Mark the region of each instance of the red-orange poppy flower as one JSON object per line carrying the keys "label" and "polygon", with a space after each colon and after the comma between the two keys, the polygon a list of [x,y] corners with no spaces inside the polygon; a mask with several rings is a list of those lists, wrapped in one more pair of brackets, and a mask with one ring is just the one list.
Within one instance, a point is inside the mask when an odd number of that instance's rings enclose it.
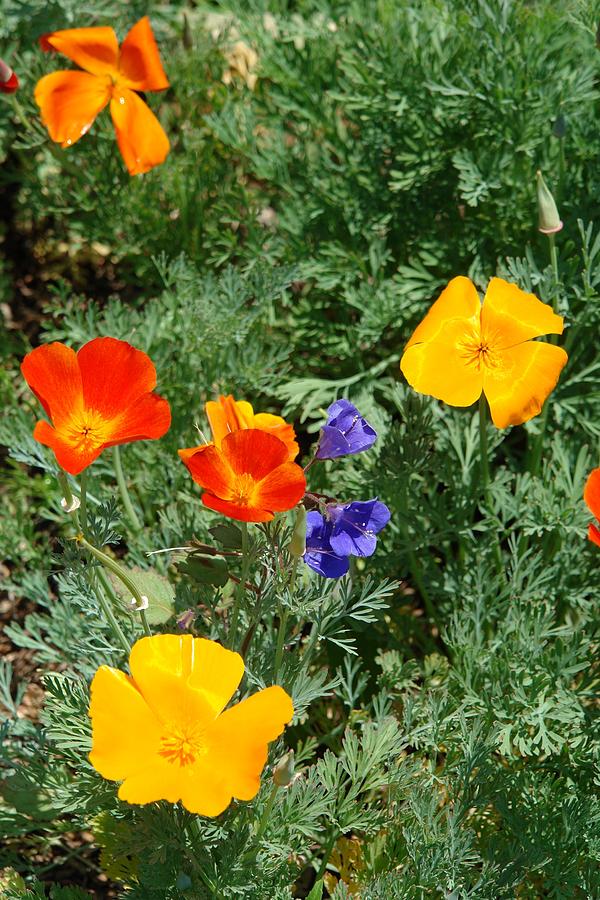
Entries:
{"label": "red-orange poppy flower", "polygon": [[268,413],[255,413],[251,404],[246,401],[236,401],[232,395],[225,396],[220,395],[217,401],[209,401],[204,405],[213,436],[213,442],[219,448],[223,439],[227,434],[239,430],[252,428],[271,433],[284,442],[288,449],[288,460],[293,461],[299,453],[299,448],[293,426],[285,421],[282,417]]}
{"label": "red-orange poppy flower", "polygon": [[290,461],[287,445],[274,435],[258,429],[242,429],[223,436],[220,447],[210,444],[197,448],[179,450],[179,455],[194,479],[205,491],[202,496],[203,503],[209,508],[241,521],[260,522],[272,520],[275,512],[288,510],[294,507],[305,493],[306,483],[304,472],[300,466]]}
{"label": "red-orange poppy flower", "polygon": [[0,92],[8,94],[13,93],[19,88],[19,82],[17,76],[10,66],[4,62],[4,60],[0,59]]}
{"label": "red-orange poppy flower", "polygon": [[[584,499],[590,510],[600,524],[600,468],[595,468],[588,477],[584,491]],[[594,543],[600,546],[600,530],[595,523],[590,523],[588,531],[588,537]]]}
{"label": "red-orange poppy flower", "polygon": [[153,392],[156,382],[156,369],[148,356],[124,341],[106,337],[94,339],[86,344],[76,353],[64,344],[57,342],[34,349],[22,361],[21,372],[52,422],[38,421],[32,434],[36,440],[52,449],[60,466],[72,475],[76,475],[86,468],[108,447],[145,439],[158,439],[166,433],[170,424],[170,410],[168,402]]}
{"label": "red-orange poppy flower", "polygon": [[120,48],[114,30],[110,27],[77,28],[50,33],[39,39],[43,50],[57,50],[79,65],[83,70],[57,71],[43,77],[36,86],[35,98],[52,139],[65,147],[72,145],[86,133],[102,109],[109,103],[120,152],[131,175],[141,174],[163,162],[169,151],[169,141],[158,120],[136,91],[161,91],[169,87],[148,17],[144,17],[131,28]]}

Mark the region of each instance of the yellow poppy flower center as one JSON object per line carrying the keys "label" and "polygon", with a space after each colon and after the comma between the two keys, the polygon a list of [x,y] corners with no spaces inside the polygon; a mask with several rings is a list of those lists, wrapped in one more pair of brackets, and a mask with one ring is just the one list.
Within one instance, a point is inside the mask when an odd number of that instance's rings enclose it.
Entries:
{"label": "yellow poppy flower center", "polygon": [[75,450],[83,453],[95,450],[109,440],[107,421],[95,410],[84,410],[75,417],[69,424],[66,437]]}
{"label": "yellow poppy flower center", "polygon": [[491,338],[473,330],[460,342],[458,346],[462,356],[465,360],[467,365],[474,367],[478,372],[483,368],[496,368],[499,364],[499,360],[494,346],[494,342]]}
{"label": "yellow poppy flower center", "polygon": [[207,750],[202,729],[196,724],[184,725],[176,725],[170,726],[161,739],[160,744],[159,754],[171,763],[178,763],[181,767],[195,763],[198,757],[204,754]]}
{"label": "yellow poppy flower center", "polygon": [[246,506],[250,504],[256,484],[255,479],[248,473],[237,475],[232,487],[232,502],[242,506]]}

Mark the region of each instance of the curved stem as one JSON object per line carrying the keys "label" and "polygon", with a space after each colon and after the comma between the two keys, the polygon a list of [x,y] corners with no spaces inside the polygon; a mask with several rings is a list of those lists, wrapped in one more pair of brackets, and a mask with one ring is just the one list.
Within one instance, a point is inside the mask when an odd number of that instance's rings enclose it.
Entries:
{"label": "curved stem", "polygon": [[244,595],[249,566],[248,547],[248,526],[246,522],[240,522],[240,527],[242,538],[242,557],[241,576],[239,581],[236,586],[234,598],[233,610],[229,628],[229,645],[233,650],[236,642],[241,601]]}
{"label": "curved stem", "polygon": [[145,601],[137,586],[127,573],[118,563],[105,553],[94,546],[80,533],[75,540],[87,550],[118,578],[132,595],[139,607],[144,605]]}
{"label": "curved stem", "polygon": [[115,616],[110,602],[106,600],[105,593],[110,597],[113,595],[108,581],[103,573],[100,569],[97,573],[97,577],[101,584],[104,591],[97,586],[94,576],[92,579],[92,587],[97,598],[99,604],[106,618],[110,625],[114,635],[128,656],[130,652],[131,647]]}
{"label": "curved stem", "polygon": [[126,482],[122,466],[119,446],[114,446],[114,457],[113,455],[115,473],[124,508],[127,516],[134,531],[139,532],[143,527],[135,510],[131,501]]}

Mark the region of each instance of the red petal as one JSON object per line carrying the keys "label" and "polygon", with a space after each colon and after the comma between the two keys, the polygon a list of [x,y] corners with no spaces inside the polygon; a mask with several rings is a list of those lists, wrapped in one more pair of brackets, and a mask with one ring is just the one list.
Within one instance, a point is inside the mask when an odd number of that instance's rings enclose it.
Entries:
{"label": "red petal", "polygon": [[237,474],[250,474],[257,483],[288,459],[288,450],[285,444],[272,434],[258,429],[244,429],[227,434],[222,440],[221,449],[228,461],[233,471]]}
{"label": "red petal", "polygon": [[55,425],[59,425],[71,419],[73,411],[83,409],[83,393],[81,375],[75,351],[63,344],[57,342],[36,348],[25,357],[21,365],[21,373]]}
{"label": "red petal", "polygon": [[148,17],[144,16],[130,30],[122,44],[119,63],[119,85],[138,91],[151,91],[164,90],[170,86],[161,63],[160,56]]}
{"label": "red petal", "polygon": [[76,355],[81,372],[85,402],[86,406],[97,411],[106,419],[111,419],[121,414],[156,386],[156,371],[154,365],[146,353],[135,348],[127,342],[110,337],[94,339],[83,346]]}
{"label": "red petal", "polygon": [[274,518],[273,513],[267,510],[245,505],[240,505],[220,498],[208,493],[204,493],[201,498],[204,505],[213,510],[220,512],[229,517],[240,521],[255,522],[263,522],[272,520]]}
{"label": "red petal", "polygon": [[103,446],[88,450],[76,449],[72,443],[67,441],[53,428],[46,421],[41,421],[36,424],[33,434],[34,438],[40,443],[51,448],[54,452],[58,463],[63,469],[73,475],[77,475],[91,464],[101,453],[104,448]]}
{"label": "red petal", "polygon": [[595,517],[600,520],[600,468],[595,468],[590,474],[587,480],[584,490],[584,500]]}
{"label": "red petal", "polygon": [[115,421],[112,431],[112,437],[103,446],[108,447],[140,440],[161,438],[169,429],[171,421],[170,405],[166,400],[155,393],[150,393],[141,397],[131,406]]}
{"label": "red petal", "polygon": [[195,482],[213,494],[226,499],[231,498],[235,475],[228,461],[223,452],[212,444],[208,444],[191,453],[186,450],[180,450],[179,454],[192,476]]}
{"label": "red petal", "polygon": [[590,524],[588,531],[588,537],[590,541],[599,546],[600,546],[600,531],[594,524]]}
{"label": "red petal", "polygon": [[89,129],[94,120],[110,99],[110,76],[98,76],[79,71],[59,71],[45,76],[37,83],[34,94],[36,102],[40,108],[42,120],[48,129],[51,139],[65,147],[77,142]]}
{"label": "red petal", "polygon": [[265,509],[273,511],[282,511],[292,509],[304,495],[306,488],[306,480],[303,469],[293,462],[287,462],[278,467],[264,478],[257,487],[253,498],[255,502]]}

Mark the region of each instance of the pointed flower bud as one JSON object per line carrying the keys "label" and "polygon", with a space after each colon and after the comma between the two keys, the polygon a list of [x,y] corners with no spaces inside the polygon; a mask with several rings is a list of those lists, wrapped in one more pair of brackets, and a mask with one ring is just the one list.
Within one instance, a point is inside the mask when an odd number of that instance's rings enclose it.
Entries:
{"label": "pointed flower bud", "polygon": [[13,93],[19,88],[19,81],[16,75],[12,69],[4,60],[0,59],[0,92],[10,94],[8,93]]}
{"label": "pointed flower bud", "polygon": [[560,219],[554,198],[547,186],[539,169],[536,176],[537,180],[537,194],[539,218],[538,228],[541,233],[546,234],[553,234],[560,231],[563,227],[563,223]]}
{"label": "pointed flower bud", "polygon": [[286,787],[293,781],[295,769],[294,762],[294,751],[291,750],[282,757],[274,768],[273,773],[273,778],[274,784],[278,787]]}
{"label": "pointed flower bud", "polygon": [[289,552],[295,557],[302,557],[306,551],[306,533],[307,511],[303,505],[299,505],[297,509],[296,519],[292,536],[289,546]]}

